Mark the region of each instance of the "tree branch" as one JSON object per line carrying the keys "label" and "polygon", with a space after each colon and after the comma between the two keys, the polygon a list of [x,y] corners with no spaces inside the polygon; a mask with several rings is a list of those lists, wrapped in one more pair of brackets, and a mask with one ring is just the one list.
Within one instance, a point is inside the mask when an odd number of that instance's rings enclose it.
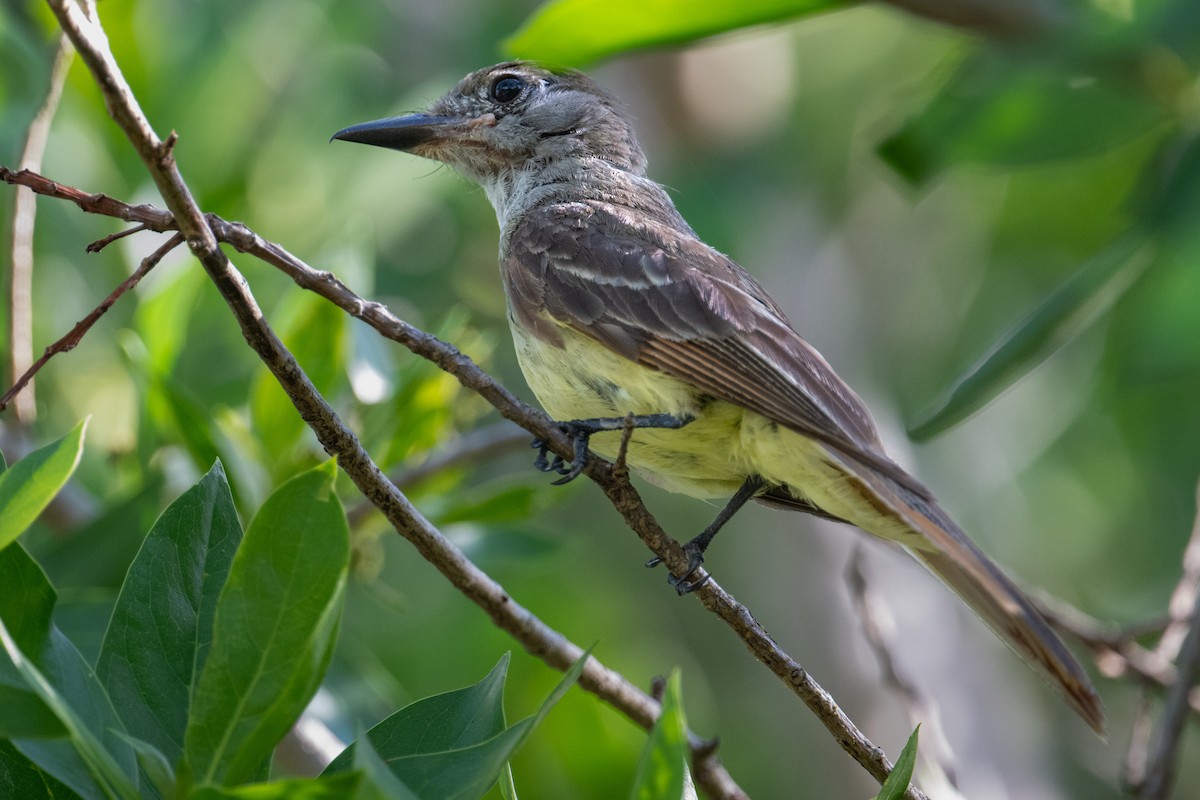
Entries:
{"label": "tree branch", "polygon": [[1196,496],[1197,510],[1190,538],[1184,553],[1182,575],[1171,597],[1168,608],[1170,619],[1154,653],[1175,663],[1175,680],[1168,688],[1160,721],[1151,745],[1148,725],[1142,729],[1143,740],[1132,743],[1140,755],[1144,746],[1145,757],[1140,762],[1133,756],[1127,760],[1136,767],[1144,765],[1143,772],[1127,774],[1127,779],[1139,796],[1154,800],[1166,800],[1174,781],[1178,751],[1186,718],[1198,699],[1193,689],[1200,678],[1200,484]]}
{"label": "tree branch", "polygon": [[1200,596],[1197,596],[1191,615],[1191,623],[1180,650],[1177,665],[1177,679],[1168,691],[1156,736],[1146,762],[1145,780],[1138,794],[1148,800],[1166,800],[1173,784],[1183,728],[1189,712],[1189,699],[1200,675]]}
{"label": "tree branch", "polygon": [[[12,206],[9,288],[10,317],[9,321],[10,369],[13,380],[29,371],[33,363],[32,303],[33,241],[36,207],[33,192],[18,189]],[[66,35],[62,33],[57,44],[45,99],[28,127],[19,161],[21,169],[39,170],[43,157],[51,123],[57,109],[66,75],[72,60],[73,51]],[[13,410],[17,421],[28,424],[36,417],[36,405],[33,389],[31,385],[29,390],[21,394]]]}
{"label": "tree branch", "polygon": [[942,725],[937,705],[920,687],[914,677],[908,674],[894,656],[895,632],[893,621],[885,601],[872,587],[868,578],[863,547],[858,546],[851,557],[846,573],[847,579],[867,642],[881,668],[885,682],[900,698],[912,726],[922,725],[921,741],[922,761],[929,775],[957,797],[961,796],[954,766],[954,754]]}
{"label": "tree branch", "polygon": [[95,308],[79,322],[65,335],[45,349],[41,357],[28,368],[0,398],[0,411],[4,410],[15,397],[30,384],[34,376],[53,356],[73,350],[92,327],[112,306],[119,298],[138,284],[142,278],[172,250],[184,242],[182,234],[175,233],[170,239],[141,261],[139,267],[127,278],[123,281]]}

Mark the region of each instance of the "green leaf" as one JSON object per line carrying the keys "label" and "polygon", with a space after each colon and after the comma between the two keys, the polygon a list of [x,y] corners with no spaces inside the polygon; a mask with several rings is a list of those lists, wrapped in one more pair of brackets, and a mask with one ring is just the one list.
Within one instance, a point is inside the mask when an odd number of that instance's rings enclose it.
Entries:
{"label": "green leaf", "polygon": [[86,419],[79,423],[64,437],[29,454],[0,475],[0,550],[10,544],[33,523],[71,476],[80,459],[87,423]]}
{"label": "green leaf", "polygon": [[518,800],[517,792],[514,781],[510,762],[506,762],[498,781],[498,785],[502,800]]}
{"label": "green leaf", "polygon": [[[40,654],[45,647],[50,631],[51,616],[57,599],[55,591],[40,568],[19,545],[0,551],[0,586],[6,587],[0,594],[0,614],[17,648],[24,653]],[[14,738],[29,737],[37,738],[65,736],[66,730],[55,714],[30,687],[11,659],[0,653],[0,727],[0,737]]]}
{"label": "green leaf", "polygon": [[[369,730],[367,735],[377,753],[386,759],[390,756],[429,752],[476,744],[487,740],[504,730],[503,691],[510,655],[506,653],[482,680],[471,686],[418,700],[394,713]],[[326,768],[325,773],[339,772],[350,768],[354,761],[356,745],[351,744]]]}
{"label": "green leaf", "polygon": [[0,709],[4,710],[0,718],[0,739],[11,738],[54,738],[66,735],[66,730],[56,716],[28,687],[7,658],[0,658]]}
{"label": "green leaf", "polygon": [[175,790],[176,784],[174,772],[171,765],[160,751],[152,745],[140,739],[118,732],[121,739],[131,746],[135,753],[143,774],[147,776],[158,793],[165,800],[172,800],[175,796]]}
{"label": "green leaf", "polygon": [[[482,681],[474,686],[419,701],[397,712],[374,727],[366,735],[394,774],[419,797],[436,797],[451,800],[478,798],[496,782],[508,760],[524,742],[533,729],[578,678],[589,655],[589,650],[572,666],[535,715],[503,729],[502,690],[508,659],[507,654]],[[325,769],[327,774],[349,769],[353,758],[354,744]]]}
{"label": "green leaf", "polygon": [[503,42],[502,49],[513,57],[538,60],[551,65],[582,67],[614,54],[641,48],[683,43],[745,27],[778,21],[849,5],[845,0],[744,0],[734,3],[723,0],[550,0],[541,5],[517,32]]}
{"label": "green leaf", "polygon": [[228,786],[253,779],[311,698],[326,670],[336,636],[350,554],[348,524],[334,489],[335,467],[331,461],[285,483],[268,498],[247,530],[217,603],[212,645],[195,690],[184,741],[186,773],[196,784],[215,783]]}
{"label": "green leaf", "polygon": [[79,796],[64,784],[29,760],[9,741],[0,738],[0,797],[24,800],[73,800]]}
{"label": "green leaf", "polygon": [[1153,247],[1142,235],[1130,235],[1115,241],[1079,269],[952,383],[951,387],[936,404],[909,425],[909,435],[916,440],[928,439],[965,419],[1047,358],[1060,347],[1086,330],[1122,296],[1153,260]]}
{"label": "green leaf", "polygon": [[[318,391],[327,397],[345,371],[346,315],[338,307],[311,293],[303,292],[293,294],[292,307],[284,312],[285,320],[280,326],[280,335],[284,343],[303,367]],[[252,425],[267,452],[275,454],[278,464],[284,468],[291,462],[286,457],[306,428],[305,423],[273,375],[264,368],[257,371],[251,391],[250,406]]]}
{"label": "green leaf", "polygon": [[176,763],[182,754],[191,696],[213,638],[213,621],[219,594],[226,581],[242,532],[222,467],[219,462],[198,483],[171,504],[152,527],[125,578],[98,658],[97,671],[130,734],[152,745],[170,763]]}
{"label": "green leaf", "polygon": [[919,729],[919,725],[911,735],[875,800],[902,800],[909,787],[916,760]]}
{"label": "green leaf", "polygon": [[[14,739],[14,745],[27,758],[87,798],[101,793],[115,797],[137,799],[135,758],[132,749],[119,738],[121,723],[92,670],[74,646],[51,624],[50,615],[53,610],[53,590],[43,572],[18,543],[0,551],[0,575],[15,581],[3,585],[20,587],[18,592],[0,592],[0,673],[18,674],[32,693],[55,715],[69,739]],[[38,598],[33,603],[23,598],[24,594]]]}
{"label": "green leaf", "polygon": [[631,797],[637,800],[678,800],[683,799],[688,768],[688,749],[686,721],[682,705],[681,680],[679,669],[674,669],[669,677],[662,702],[662,710],[651,731],[641,758]]}
{"label": "green leaf", "polygon": [[387,766],[376,751],[369,737],[360,737],[353,749],[353,763],[355,770],[363,773],[363,780],[360,784],[355,800],[420,800]]}
{"label": "green leaf", "polygon": [[362,774],[356,771],[337,775],[317,778],[290,779],[232,787],[207,785],[195,788],[188,796],[189,800],[343,800],[354,795],[362,780]]}

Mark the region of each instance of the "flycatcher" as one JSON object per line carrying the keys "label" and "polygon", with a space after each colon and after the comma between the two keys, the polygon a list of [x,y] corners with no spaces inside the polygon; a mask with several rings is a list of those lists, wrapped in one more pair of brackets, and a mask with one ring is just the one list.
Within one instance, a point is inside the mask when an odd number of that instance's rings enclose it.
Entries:
{"label": "flycatcher", "polygon": [[749,499],[843,521],[901,545],[955,591],[1001,638],[1054,685],[1095,730],[1103,730],[1102,706],[1085,673],[1020,590],[966,537],[926,488],[887,457],[869,411],[816,350],[798,335],[774,300],[744,268],[699,240],[662,187],[646,177],[646,160],[629,118],[614,98],[581,73],[549,71],[525,62],[509,62],[473,72],[424,113],[354,125],[333,138],[391,148],[446,163],[481,185],[499,217],[500,267],[514,342],[524,376],[544,407],[576,441],[576,459],[568,466],[539,455],[538,466],[574,477],[585,463],[588,447],[611,459],[619,447],[623,417],[635,415],[627,462],[653,483],[699,498],[733,497],[711,526],[686,545],[692,570],[673,581],[682,592],[696,589],[707,579],[689,580],[719,527]]}

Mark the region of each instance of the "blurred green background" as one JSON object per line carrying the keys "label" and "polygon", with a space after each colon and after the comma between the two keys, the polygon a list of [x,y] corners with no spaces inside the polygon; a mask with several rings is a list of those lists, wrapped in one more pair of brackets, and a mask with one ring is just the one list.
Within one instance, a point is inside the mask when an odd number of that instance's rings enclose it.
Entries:
{"label": "blurred green background", "polygon": [[[1075,21],[1069,31],[1003,43],[880,6],[861,6],[606,61],[591,72],[630,105],[657,178],[703,238],[760,277],[802,333],[869,402],[896,458],[928,482],[975,539],[1020,579],[1108,621],[1132,623],[1163,613],[1192,523],[1200,458],[1200,271],[1197,262],[1200,13],[1186,1],[1022,5]],[[529,400],[514,360],[496,270],[496,222],[483,192],[442,167],[400,154],[327,143],[345,125],[424,107],[467,72],[505,57],[500,45],[535,9],[533,1],[131,0],[100,3],[112,48],[159,135],[178,131],[177,161],[202,207],[249,226],[410,321],[452,341]],[[61,590],[60,627],[94,653],[125,568],[157,512],[221,456],[243,513],[252,513],[273,485],[324,457],[251,353],[197,264],[178,251],[111,311],[75,352],[56,358],[37,378],[37,418],[25,435],[41,443],[94,415],[71,505],[23,539]],[[896,618],[899,658],[938,703],[964,795],[974,798],[1114,798],[1137,693],[1131,683],[1097,679],[1110,716],[1110,742],[1100,742],[945,591],[906,558],[850,529],[758,508],[739,514],[708,555],[714,574],[893,756],[912,729],[863,640],[843,573],[856,546]],[[691,728],[721,739],[720,756],[752,797],[868,797],[877,789],[806,711],[713,617],[640,565],[648,555],[592,485],[549,486],[523,447],[410,487],[415,503],[525,606],[641,686],[680,665]],[[369,514],[356,529],[356,566],[337,654],[317,707],[344,738],[408,701],[477,681],[513,643]],[[412,466],[499,417],[449,379],[249,258],[235,257],[271,321],[384,467]],[[571,691],[513,763],[522,798],[609,798],[627,793],[645,734],[586,693]],[[100,301],[158,242],[144,233],[90,256],[82,247],[119,227],[58,202],[40,200],[36,234],[35,343],[39,351]],[[89,74],[73,66],[41,171],[61,182],[135,202],[159,202],[145,171],[106,114]],[[45,93],[55,32],[40,2],[0,4],[0,161],[15,167],[25,128]],[[906,434],[975,361],[1064,285],[1080,287],[1086,304],[1053,300],[1011,339],[1026,353],[983,370],[996,400],[955,427],[916,443]],[[507,701],[511,720],[531,713],[559,677],[531,656],[515,652]],[[639,484],[658,519],[681,540],[703,528],[716,509]],[[1200,781],[1200,744],[1184,750],[1182,787]],[[8,414],[3,422],[10,464],[23,433]],[[1131,264],[1119,256],[1126,240],[1149,248]],[[3,190],[0,209],[7,220],[14,191]]]}

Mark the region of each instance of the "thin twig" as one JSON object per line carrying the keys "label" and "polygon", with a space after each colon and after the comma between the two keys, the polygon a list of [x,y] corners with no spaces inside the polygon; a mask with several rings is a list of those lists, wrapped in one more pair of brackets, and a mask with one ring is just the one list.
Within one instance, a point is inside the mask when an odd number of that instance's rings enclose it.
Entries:
{"label": "thin twig", "polygon": [[141,279],[173,249],[183,243],[184,239],[182,235],[177,233],[147,257],[142,260],[138,268],[115,288],[104,300],[81,320],[65,335],[45,349],[41,357],[26,370],[0,399],[0,411],[4,410],[32,380],[35,375],[53,356],[73,350],[91,328],[112,306],[119,298],[139,283]]}
{"label": "thin twig", "polygon": [[635,428],[635,415],[631,412],[625,417],[618,451],[614,460],[612,468],[615,475],[621,478],[628,478],[627,454],[629,445]]}
{"label": "thin twig", "polygon": [[145,225],[139,224],[127,229],[110,234],[87,245],[85,250],[90,253],[98,253],[113,242],[142,231],[147,230]]}
{"label": "thin twig", "polygon": [[[1175,683],[1176,671],[1171,661],[1156,651],[1145,647],[1137,642],[1138,637],[1164,629],[1163,623],[1156,620],[1122,628],[1101,622],[1062,600],[1042,594],[1034,597],[1035,605],[1046,621],[1059,631],[1083,644],[1092,652],[1101,673],[1106,677],[1114,679],[1130,675],[1145,683],[1166,687]],[[1200,713],[1200,704],[1194,709]]]}
{"label": "thin twig", "polygon": [[1198,485],[1196,496],[1197,513],[1189,539],[1184,551],[1182,562],[1183,569],[1180,579],[1172,592],[1168,605],[1169,621],[1156,648],[1157,652],[1169,660],[1175,660],[1191,627],[1191,622],[1196,599],[1200,592],[1200,485]]}
{"label": "thin twig", "polygon": [[1171,619],[1155,651],[1158,655],[1175,661],[1176,677],[1165,697],[1162,716],[1147,752],[1143,780],[1133,785],[1139,796],[1152,800],[1165,800],[1174,782],[1178,755],[1184,724],[1195,696],[1193,689],[1200,677],[1200,486],[1197,487],[1197,511],[1188,545],[1185,549],[1182,575],[1172,595],[1168,609]]}
{"label": "thin twig", "polygon": [[1189,712],[1189,699],[1200,675],[1200,597],[1197,597],[1193,608],[1190,627],[1182,645],[1176,662],[1178,677],[1167,693],[1161,718],[1147,759],[1145,777],[1139,796],[1152,800],[1166,800],[1174,782],[1183,728]]}
{"label": "thin twig", "polygon": [[861,545],[856,547],[847,567],[846,575],[867,642],[881,668],[885,682],[896,692],[905,708],[911,727],[921,726],[921,750],[924,757],[922,764],[937,773],[936,778],[957,793],[958,787],[954,764],[954,754],[941,723],[940,714],[936,704],[920,687],[915,679],[905,671],[894,654],[896,636],[893,620],[883,600],[873,588],[867,576],[864,549]]}
{"label": "thin twig", "polygon": [[1132,794],[1145,784],[1149,742],[1153,732],[1152,700],[1148,685],[1141,690],[1134,714],[1129,741],[1123,762],[1121,779],[1124,789]]}
{"label": "thin twig", "polygon": [[[14,378],[25,373],[33,363],[33,322],[32,303],[33,239],[37,205],[32,191],[17,189],[12,208],[9,289],[10,315],[9,323],[10,375]],[[57,109],[73,53],[68,37],[62,33],[57,44],[45,99],[28,127],[19,161],[21,168],[35,171],[40,169],[52,121]],[[26,426],[36,418],[36,405],[33,386],[19,397],[13,409],[14,417]]]}

